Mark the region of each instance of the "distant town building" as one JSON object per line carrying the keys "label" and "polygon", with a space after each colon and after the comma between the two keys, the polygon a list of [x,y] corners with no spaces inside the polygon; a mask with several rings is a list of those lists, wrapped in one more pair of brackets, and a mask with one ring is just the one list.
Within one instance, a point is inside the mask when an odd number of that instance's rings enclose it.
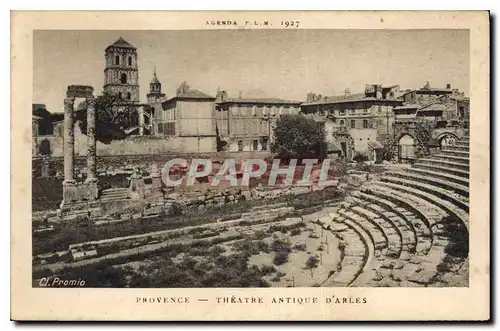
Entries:
{"label": "distant town building", "polygon": [[270,149],[270,144],[273,140],[273,128],[280,115],[291,114],[299,114],[301,101],[296,101],[273,98],[242,98],[241,95],[237,98],[229,98],[226,90],[217,92],[215,113],[216,123],[216,127],[219,139],[219,150],[236,151],[265,151]]}
{"label": "distant town building", "polygon": [[379,135],[391,135],[394,116],[392,112],[393,107],[402,105],[403,101],[399,97],[401,92],[398,84],[386,87],[371,84],[373,85],[366,85],[364,93],[355,94],[351,94],[348,88],[343,95],[329,96],[323,96],[312,93],[308,93],[306,102],[301,105],[301,112],[306,114],[311,113],[323,114],[327,115],[340,126],[355,129],[376,129]]}
{"label": "distant town building", "polygon": [[[152,112],[153,116],[152,120],[153,134],[157,136],[168,136],[180,138],[194,138],[189,140],[190,146],[186,146],[186,150],[194,150],[202,152],[209,152],[216,151],[216,130],[214,118],[215,98],[198,90],[190,88],[188,84],[185,82],[180,85],[175,96],[167,100],[160,103],[156,103],[152,105]],[[194,144],[198,146],[191,146]]]}

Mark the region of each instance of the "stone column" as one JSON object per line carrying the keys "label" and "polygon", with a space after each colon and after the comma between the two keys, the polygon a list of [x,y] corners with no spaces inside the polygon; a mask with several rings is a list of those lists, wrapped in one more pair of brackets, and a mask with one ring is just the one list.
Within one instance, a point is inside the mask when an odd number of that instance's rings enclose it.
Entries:
{"label": "stone column", "polygon": [[98,197],[98,179],[96,173],[96,122],[95,97],[90,97],[86,99],[87,107],[87,177],[84,184],[85,191],[83,193],[83,198],[86,200],[96,200]]}
{"label": "stone column", "polygon": [[144,126],[145,122],[144,115],[144,111],[142,106],[140,106],[137,111],[138,111],[139,129],[139,135],[144,135]]}
{"label": "stone column", "polygon": [[60,208],[64,210],[64,206],[79,200],[78,189],[76,182],[74,179],[74,128],[73,109],[75,98],[73,97],[69,97],[64,100],[64,170],[63,193],[63,200]]}
{"label": "stone column", "polygon": [[95,98],[89,98],[86,100],[87,104],[87,181],[97,181],[96,170],[96,123],[95,102]]}
{"label": "stone column", "polygon": [[74,127],[73,110],[75,98],[66,98],[64,101],[64,183],[73,184],[75,183],[74,176]]}

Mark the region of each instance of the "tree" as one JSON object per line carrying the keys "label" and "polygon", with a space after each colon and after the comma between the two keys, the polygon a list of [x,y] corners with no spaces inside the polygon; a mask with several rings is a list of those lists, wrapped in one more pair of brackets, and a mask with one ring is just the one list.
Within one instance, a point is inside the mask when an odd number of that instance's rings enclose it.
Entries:
{"label": "tree", "polygon": [[364,153],[358,152],[354,155],[353,160],[359,163],[361,163],[369,160],[368,156]]}
{"label": "tree", "polygon": [[382,160],[384,160],[391,161],[395,159],[396,155],[396,146],[397,144],[394,137],[388,136],[386,136],[386,137],[382,139],[382,146],[383,146],[380,153],[381,155]]}
{"label": "tree", "polygon": [[318,258],[315,256],[310,255],[305,264],[306,265],[306,269],[309,269],[311,272],[311,278],[313,275],[313,271],[311,270],[315,268],[318,266],[319,262]]}
{"label": "tree", "polygon": [[[116,95],[105,92],[104,94],[97,97],[95,101],[96,121],[96,139],[104,143],[108,143],[113,140],[118,140],[126,138],[127,134],[125,130],[138,124],[138,120],[137,105],[125,102],[119,95]],[[80,128],[82,132],[86,132],[87,128],[87,103],[84,101],[78,105],[77,111],[75,113],[75,120],[80,122]]]}
{"label": "tree", "polygon": [[325,131],[323,125],[316,122],[301,115],[283,115],[277,120],[274,132],[275,139],[271,147],[272,152],[277,153],[279,157],[283,159],[304,158],[317,158],[321,160],[326,157],[326,150]]}

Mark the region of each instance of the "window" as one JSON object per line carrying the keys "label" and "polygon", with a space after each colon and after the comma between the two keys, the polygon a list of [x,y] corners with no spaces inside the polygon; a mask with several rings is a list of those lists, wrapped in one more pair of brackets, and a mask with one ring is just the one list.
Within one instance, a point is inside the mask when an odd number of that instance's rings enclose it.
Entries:
{"label": "window", "polygon": [[339,110],[339,115],[345,115],[345,110]]}
{"label": "window", "polygon": [[258,150],[258,140],[253,140],[253,150],[256,151]]}
{"label": "window", "polygon": [[351,120],[350,124],[351,128],[355,128],[355,120]]}
{"label": "window", "polygon": [[122,92],[119,92],[118,95],[118,97],[121,101],[122,97]]}
{"label": "window", "polygon": [[175,122],[168,122],[166,123],[159,123],[158,126],[158,133],[164,135],[175,135]]}
{"label": "window", "polygon": [[120,77],[120,80],[121,84],[127,84],[127,75],[124,73],[122,73]]}
{"label": "window", "polygon": [[132,66],[132,58],[130,55],[128,58],[128,65],[131,66]]}
{"label": "window", "polygon": [[243,142],[242,140],[238,140],[238,151],[243,151]]}
{"label": "window", "polygon": [[131,93],[129,92],[127,92],[127,100],[131,100]]}
{"label": "window", "polygon": [[119,65],[120,63],[120,58],[117,54],[115,57],[115,65]]}
{"label": "window", "polygon": [[368,127],[368,120],[364,119],[366,120],[363,120],[363,128],[367,129]]}
{"label": "window", "polygon": [[343,126],[344,126],[345,122],[344,120],[340,120],[340,125]]}

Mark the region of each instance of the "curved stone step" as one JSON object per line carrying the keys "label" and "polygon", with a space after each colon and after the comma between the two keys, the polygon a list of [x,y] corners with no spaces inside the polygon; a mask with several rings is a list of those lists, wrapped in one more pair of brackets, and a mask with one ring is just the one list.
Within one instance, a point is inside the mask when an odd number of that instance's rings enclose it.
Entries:
{"label": "curved stone step", "polygon": [[349,210],[341,213],[340,214],[346,219],[342,221],[345,222],[347,220],[354,222],[364,229],[366,233],[370,236],[372,242],[375,250],[382,250],[388,247],[388,243],[387,238],[382,230],[377,225]]}
{"label": "curved stone step", "polygon": [[[408,218],[415,220],[416,216],[407,210],[402,208],[398,211],[396,206],[395,210],[387,207],[380,204],[380,198],[368,197],[366,199],[372,201],[364,207],[365,211],[364,212],[367,216],[382,220],[382,227],[387,230],[389,228],[394,229],[401,243],[402,251],[407,251],[411,253],[415,252],[417,248],[418,236],[413,224]],[[359,196],[367,196],[365,193],[359,192]],[[390,241],[388,245],[392,245]],[[401,210],[405,210],[402,213]]]}
{"label": "curved stone step", "polygon": [[432,158],[422,158],[417,161],[416,164],[427,164],[442,167],[449,167],[467,171],[469,171],[469,164],[466,164],[449,161],[444,160],[440,160]]}
{"label": "curved stone step", "polygon": [[386,220],[375,213],[361,206],[352,207],[352,211],[374,223],[376,223],[383,233],[387,240],[388,246],[388,250],[387,255],[395,258],[399,257],[403,248],[403,241],[401,235],[401,233],[397,227],[395,227],[393,223]]}
{"label": "curved stone step", "polygon": [[[433,230],[432,229],[433,225],[441,220],[441,218],[447,215],[443,210],[439,210],[428,202],[417,197],[410,198],[407,194],[398,192],[386,187],[379,187],[376,185],[370,185],[365,192],[360,192],[362,196],[373,201],[373,205],[383,208],[379,205],[381,205],[394,211],[392,214],[398,214],[411,225],[402,229],[413,228],[417,242],[415,248],[416,252],[426,254],[432,245]],[[385,217],[392,217],[390,212],[384,212]],[[393,207],[397,204],[399,207]],[[395,204],[391,200],[396,202]]]}
{"label": "curved stone step", "polygon": [[448,172],[433,171],[433,170],[417,168],[413,167],[411,168],[405,169],[402,171],[406,171],[412,173],[417,173],[421,175],[422,176],[436,177],[442,179],[467,187],[469,186],[469,179],[465,177],[457,176],[453,175]]}
{"label": "curved stone step", "polygon": [[348,220],[344,223],[348,228],[339,233],[342,237],[341,242],[345,245],[344,252],[344,257],[340,263],[341,267],[340,271],[336,272],[323,283],[322,286],[327,287],[335,287],[350,286],[364,270],[368,262],[373,258],[374,250],[374,246],[369,244],[370,239],[366,232],[355,224]]}
{"label": "curved stone step", "polygon": [[458,156],[465,157],[469,158],[470,156],[469,151],[459,150],[443,149],[439,151],[440,152],[436,155],[445,155]]}
{"label": "curved stone step", "polygon": [[433,159],[441,160],[459,163],[468,164],[470,163],[469,156],[457,156],[449,155],[437,154],[432,156]]}
{"label": "curved stone step", "polygon": [[463,151],[469,151],[469,145],[462,145],[460,146],[455,145],[451,146],[447,146],[445,149],[446,150],[450,150],[454,151],[452,150]]}
{"label": "curved stone step", "polygon": [[403,185],[435,196],[452,204],[468,213],[469,211],[469,205],[463,196],[457,196],[450,191],[433,185],[423,183],[410,179],[406,179],[398,177],[392,176],[389,174],[385,175],[385,173],[381,178],[384,182],[388,182]]}
{"label": "curved stone step", "polygon": [[416,163],[409,169],[424,169],[433,171],[446,173],[465,178],[469,179],[469,171],[468,171],[457,169],[452,168],[444,166],[439,166],[434,164]]}
{"label": "curved stone step", "polygon": [[469,227],[468,225],[469,221],[468,213],[454,205],[454,204],[435,195],[412,187],[407,185],[398,184],[393,182],[381,181],[373,181],[372,183],[380,186],[392,188],[393,190],[402,192],[406,193],[410,196],[412,195],[425,200],[445,211],[450,214],[455,216],[462,221],[467,228],[468,231]]}
{"label": "curved stone step", "polygon": [[439,178],[428,175],[427,176],[423,176],[417,173],[413,173],[410,171],[389,171],[384,173],[384,176],[389,176],[401,178],[427,184],[448,190],[459,194],[467,198],[469,197],[469,187],[452,182],[448,180],[444,180]]}

